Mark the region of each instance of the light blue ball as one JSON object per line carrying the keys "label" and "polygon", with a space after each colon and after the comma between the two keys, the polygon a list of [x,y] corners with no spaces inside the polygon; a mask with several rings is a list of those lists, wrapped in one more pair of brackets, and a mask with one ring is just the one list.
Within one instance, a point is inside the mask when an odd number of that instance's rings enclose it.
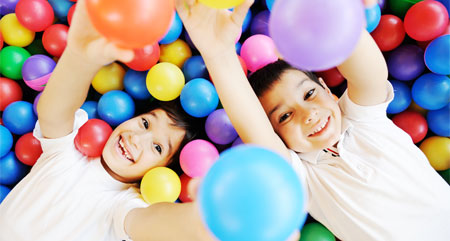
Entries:
{"label": "light blue ball", "polygon": [[123,80],[125,91],[133,98],[139,100],[144,100],[148,99],[152,97],[148,90],[146,86],[146,78],[148,71],[137,71],[130,69],[125,73],[124,80]]}
{"label": "light blue ball", "polygon": [[268,11],[271,11],[273,7],[273,5],[275,1],[276,0],[265,0],[267,8],[270,10]]}
{"label": "light blue ball", "polygon": [[180,18],[176,12],[175,12],[171,25],[168,31],[164,37],[158,42],[161,44],[169,44],[173,42],[178,39],[182,32],[183,26],[182,22]]}
{"label": "light blue ball", "polygon": [[59,20],[65,23],[67,23],[67,17],[69,9],[76,3],[68,0],[48,0],[48,1],[52,7],[55,15]]}
{"label": "light blue ball", "polygon": [[427,113],[427,122],[430,129],[432,131],[439,136],[450,137],[450,104],[447,104],[446,106],[440,109],[436,110],[432,110]]}
{"label": "light blue ball", "polygon": [[376,29],[380,21],[381,17],[381,9],[379,5],[377,4],[376,4],[369,8],[366,8],[365,10],[366,22],[367,24],[366,29],[369,33]]}
{"label": "light blue ball", "polygon": [[4,156],[0,159],[0,168],[1,172],[0,179],[0,184],[5,185],[14,185],[17,183],[28,173],[29,169],[26,165],[20,162],[16,157],[14,152],[10,151],[9,153]]}
{"label": "light blue ball", "polygon": [[195,78],[188,82],[183,88],[181,92],[180,97],[181,104],[184,110],[191,116],[199,118],[208,116],[212,112],[217,108],[219,102],[219,98],[215,88],[212,83],[205,79],[201,78]]}
{"label": "light blue ball", "polygon": [[113,90],[104,94],[100,99],[98,103],[98,114],[101,119],[105,121],[112,126],[117,126],[123,122],[133,117],[135,110],[135,105],[132,98],[126,93],[122,91],[117,90]]}
{"label": "light blue ball", "polygon": [[446,76],[442,75],[438,75],[433,73],[428,73],[419,77],[414,83],[412,89],[412,97],[416,104],[427,110],[437,110],[442,108],[450,102],[450,78]]}
{"label": "light blue ball", "polygon": [[31,103],[24,101],[17,101],[8,105],[5,109],[2,116],[5,127],[7,127],[10,132],[14,134],[21,135],[30,132],[34,129],[37,118],[33,110],[33,106]]}
{"label": "light blue ball", "polygon": [[8,153],[11,149],[13,145],[13,137],[9,130],[4,126],[2,125],[0,125],[0,157],[2,157]]}
{"label": "light blue ball", "polygon": [[98,112],[97,110],[98,102],[94,101],[87,101],[81,106],[81,110],[82,109],[86,111],[88,115],[88,119],[98,119]]}
{"label": "light blue ball", "polygon": [[298,177],[290,165],[280,155],[261,147],[246,145],[240,145],[222,152],[219,158],[206,175],[199,190],[199,201],[202,217],[208,227],[219,240],[226,241],[246,240],[273,241],[285,240],[297,229],[302,226],[306,215],[304,208],[305,200],[305,195]]}
{"label": "light blue ball", "polygon": [[8,187],[1,185],[0,186],[0,204],[1,204],[3,200],[4,200],[11,190],[11,189],[8,188]]}
{"label": "light blue ball", "polygon": [[394,97],[392,101],[389,104],[387,108],[387,113],[390,114],[396,114],[401,112],[407,109],[412,101],[410,88],[404,83],[396,80],[392,80],[390,81],[393,87],[394,91]]}

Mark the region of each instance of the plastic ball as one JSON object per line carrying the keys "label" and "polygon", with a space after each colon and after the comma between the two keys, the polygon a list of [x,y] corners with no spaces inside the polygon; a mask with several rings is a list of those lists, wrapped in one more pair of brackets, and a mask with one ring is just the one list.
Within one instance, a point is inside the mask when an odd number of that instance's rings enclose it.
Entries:
{"label": "plastic ball", "polygon": [[53,23],[54,17],[54,12],[52,7],[48,1],[42,0],[22,0],[17,3],[15,11],[17,16],[20,23],[26,28],[35,32],[39,32],[43,31]]}
{"label": "plastic ball", "polygon": [[387,1],[389,5],[389,9],[396,15],[402,18],[404,17],[406,13],[409,9],[411,7],[416,3],[423,0],[391,0]]}
{"label": "plastic ball", "polygon": [[41,146],[40,141],[33,136],[33,133],[30,132],[20,137],[17,142],[15,146],[15,153],[18,160],[25,164],[29,166],[33,166],[36,162],[42,153],[42,149]]}
{"label": "plastic ball", "polygon": [[422,1],[413,5],[407,12],[404,19],[404,24],[406,33],[412,38],[419,41],[424,41],[431,40],[437,37],[442,34],[445,30],[449,22],[449,16],[447,10],[443,4],[437,1]]}
{"label": "plastic ball", "polygon": [[222,152],[220,158],[211,168],[203,180],[199,192],[200,211],[207,226],[214,235],[220,240],[257,240],[261,241],[276,240],[286,240],[297,229],[302,225],[306,215],[304,208],[304,195],[300,181],[291,166],[279,155],[261,147],[242,145]]}
{"label": "plastic ball", "polygon": [[208,71],[206,67],[205,63],[202,57],[198,55],[190,57],[186,60],[182,68],[186,81],[187,82],[195,78],[207,78],[208,76]]}
{"label": "plastic ball", "polygon": [[411,91],[409,87],[404,83],[399,81],[393,80],[391,81],[390,81],[393,87],[394,91],[394,97],[392,101],[389,104],[387,108],[387,113],[390,114],[396,114],[401,112],[407,109],[410,104],[412,99],[411,96]]}
{"label": "plastic ball", "polygon": [[217,144],[223,145],[228,144],[232,142],[236,139],[238,135],[231,122],[227,114],[224,109],[218,109],[211,113],[206,120],[205,125],[205,130],[207,135],[210,140]]}
{"label": "plastic ball", "polygon": [[414,83],[412,89],[412,97],[417,104],[422,107],[429,110],[436,110],[442,108],[450,102],[450,78],[446,76],[442,75],[438,75],[433,73],[428,73],[419,77]]}
{"label": "plastic ball", "polygon": [[387,63],[389,72],[395,79],[399,80],[408,81],[416,78],[423,73],[425,69],[424,58],[424,52],[419,46],[413,45],[407,44],[409,45],[403,45],[399,47],[392,51],[387,59]]}
{"label": "plastic ball", "polygon": [[181,185],[180,180],[178,176],[175,172],[170,169],[166,167],[155,167],[147,172],[142,179],[140,187],[142,197],[147,203],[152,204],[160,202],[174,202],[178,197],[180,193],[181,189]]}
{"label": "plastic ball", "polygon": [[42,38],[42,42],[45,49],[48,53],[55,57],[60,57],[62,54],[67,44],[67,39],[69,27],[67,25],[61,24],[54,24],[49,27],[45,30]]}
{"label": "plastic ball", "polygon": [[130,0],[126,1],[118,0],[86,0],[88,14],[95,28],[103,35],[111,41],[122,47],[129,48],[141,48],[147,45],[155,43],[165,35],[169,28],[172,20],[175,8],[174,1],[146,0]]}
{"label": "plastic ball", "polygon": [[446,6],[447,13],[450,15],[450,0],[436,0],[438,1],[444,5],[445,6]]}
{"label": "plastic ball", "polygon": [[90,119],[82,126],[81,126],[74,140],[75,147],[79,151],[84,155],[91,157],[97,157],[101,156],[103,149],[113,130],[105,121],[98,119]]}
{"label": "plastic ball", "polygon": [[183,24],[180,18],[176,12],[175,12],[172,19],[171,24],[167,32],[164,37],[160,40],[159,41],[160,44],[169,44],[173,42],[179,38],[183,29]]}
{"label": "plastic ball", "polygon": [[0,204],[1,204],[3,200],[4,200],[11,190],[11,189],[5,186],[1,185],[0,186]]}
{"label": "plastic ball", "polygon": [[182,71],[175,64],[164,62],[166,63],[159,63],[152,67],[148,73],[146,79],[146,85],[148,90],[153,97],[159,100],[164,101],[169,101],[177,98],[180,94],[183,88],[185,81]]}
{"label": "plastic ball", "polygon": [[68,24],[71,25],[71,20],[72,22],[73,15],[75,11],[76,7],[77,4],[73,4],[75,5],[72,5],[68,12],[67,17]]}
{"label": "plastic ball", "polygon": [[45,55],[33,55],[25,61],[22,67],[22,75],[25,82],[29,87],[37,91],[42,91],[45,87],[56,65],[55,61],[49,57]]}
{"label": "plastic ball", "polygon": [[187,43],[180,39],[177,40],[169,44],[163,44],[160,46],[161,52],[159,61],[162,62],[168,62],[174,64],[180,68],[182,68],[183,65],[186,60],[192,56],[192,53]]}
{"label": "plastic ball", "polygon": [[134,49],[134,57],[132,61],[125,64],[130,68],[137,71],[147,71],[157,63],[160,57],[160,48],[158,44],[159,43],[153,43],[155,44],[145,46],[145,47],[137,49]]}
{"label": "plastic ball", "polygon": [[20,181],[28,172],[29,171],[26,165],[17,160],[13,151],[10,151],[9,153],[0,158],[0,168],[2,175],[0,175],[0,184],[5,185],[14,185]]}
{"label": "plastic ball", "polygon": [[149,99],[151,96],[147,88],[146,87],[146,80],[147,72],[133,71],[135,70],[129,69],[126,73],[124,77],[123,83],[125,88],[125,90],[131,97],[135,99],[142,100]]}
{"label": "plastic ball", "polygon": [[336,239],[334,236],[326,227],[319,223],[315,222],[311,223],[309,223],[304,226],[301,231],[300,240],[298,241],[319,241],[317,240],[324,241],[335,241]]}
{"label": "plastic ball", "polygon": [[252,72],[254,72],[259,69],[270,63],[277,61],[278,57],[276,53],[276,48],[274,43],[271,38],[265,35],[257,34],[259,35],[254,35],[246,39],[243,44],[241,48],[241,56],[244,60],[248,69]]}
{"label": "plastic ball", "polygon": [[276,0],[265,0],[266,5],[269,10],[271,11],[273,7],[273,5],[275,1]]}
{"label": "plastic ball", "polygon": [[450,139],[446,137],[433,136],[426,139],[420,144],[420,148],[426,156],[431,165],[434,169],[438,171],[442,171],[450,168]]}
{"label": "plastic ball", "polygon": [[105,66],[104,66],[97,72],[92,81],[92,86],[98,93],[103,94],[113,90],[121,90],[124,88],[123,81],[125,73],[124,69],[119,63],[114,62],[110,64]]}
{"label": "plastic ball", "polygon": [[15,14],[12,13],[2,17],[0,21],[0,29],[3,36],[4,42],[12,46],[24,47],[29,45],[34,40],[35,36],[35,32],[32,31],[23,26],[18,20]]}
{"label": "plastic ball", "polygon": [[13,80],[7,78],[1,77],[0,78],[0,97],[1,95],[0,102],[0,111],[4,111],[4,110],[7,106],[13,102],[21,100],[23,95],[22,90],[19,84]]}
{"label": "plastic ball", "polygon": [[269,24],[270,35],[283,58],[294,66],[301,69],[319,71],[331,68],[340,64],[350,55],[359,40],[365,20],[362,1],[358,0],[336,0],[332,1],[324,0],[316,0],[314,1],[302,0],[300,1],[276,1],[271,12]]}
{"label": "plastic ball", "polygon": [[65,0],[48,0],[54,11],[55,16],[61,21],[64,22],[66,22],[69,9],[71,8],[74,3],[73,1]]}
{"label": "plastic ball", "polygon": [[425,51],[425,63],[428,68],[433,72],[437,74],[446,75],[450,75],[450,37],[450,33],[439,37],[433,40],[427,47]]}
{"label": "plastic ball", "polygon": [[36,116],[38,116],[37,107],[40,97],[42,94],[42,92],[38,94],[35,98],[33,102],[33,110]]}
{"label": "plastic ball", "polygon": [[255,15],[253,19],[252,20],[250,28],[250,32],[252,35],[261,34],[268,36],[269,36],[269,30],[268,28],[270,13],[268,10],[264,10],[266,11],[262,11]]}
{"label": "plastic ball", "polygon": [[242,57],[238,55],[238,58],[240,62],[242,68],[245,75],[248,75],[248,71],[247,66],[245,62]]}
{"label": "plastic ball", "polygon": [[187,175],[183,173],[180,177],[181,186],[181,190],[180,194],[178,198],[184,203],[193,201],[195,197],[191,197],[190,193],[189,192],[189,184],[192,179],[192,178]]}
{"label": "plastic ball", "polygon": [[239,136],[234,142],[233,140],[232,147],[237,146],[243,144],[244,144],[241,138]]}
{"label": "plastic ball", "polygon": [[5,125],[11,132],[18,135],[22,135],[26,133],[30,132],[34,129],[37,118],[33,110],[31,103],[24,101],[18,101],[12,103],[6,107],[3,113],[2,118]]}
{"label": "plastic ball", "polygon": [[0,70],[1,74],[8,78],[16,80],[22,79],[22,75],[21,70],[25,60],[31,56],[29,52],[23,48],[14,46],[7,46],[0,51]]}
{"label": "plastic ball", "polygon": [[2,157],[8,153],[11,149],[13,145],[13,137],[11,133],[5,126],[1,125],[0,126],[0,138],[1,142],[0,149],[0,157]]}
{"label": "plastic ball", "polygon": [[98,103],[98,108],[97,106],[98,114],[101,119],[105,121],[112,126],[117,126],[121,123],[133,117],[135,110],[135,105],[132,98],[126,93],[122,91],[117,90],[113,90],[104,94],[100,99]]}
{"label": "plastic ball", "polygon": [[0,11],[1,15],[5,15],[10,13],[14,13],[15,12],[15,8],[19,0],[3,0],[0,5]]}
{"label": "plastic ball", "polygon": [[413,143],[417,143],[423,140],[427,134],[428,128],[427,122],[425,118],[419,113],[413,111],[409,111],[407,110],[405,111],[400,113],[396,115],[392,118],[392,121],[400,128],[411,136]]}
{"label": "plastic ball", "polygon": [[436,110],[429,111],[427,115],[427,119],[429,127],[434,133],[440,136],[449,137],[450,137],[450,104],[447,104],[446,106],[440,109]]}
{"label": "plastic ball", "polygon": [[199,0],[201,3],[213,8],[223,9],[227,9],[235,7],[241,4],[244,0],[204,0]]}
{"label": "plastic ball", "polygon": [[245,32],[246,30],[247,32],[248,27],[249,27],[252,20],[252,12],[249,8],[249,10],[246,15],[246,16],[242,25],[241,33]]}
{"label": "plastic ball", "polygon": [[84,110],[85,110],[88,115],[88,119],[97,119],[99,118],[97,109],[98,103],[99,102],[93,101],[87,101],[83,103],[83,104],[80,108]]}
{"label": "plastic ball", "polygon": [[41,38],[35,38],[35,40],[28,46],[25,49],[32,55],[40,54],[44,54],[44,55],[48,54],[43,46]]}
{"label": "plastic ball", "polygon": [[365,10],[366,22],[367,24],[366,29],[369,33],[373,31],[378,25],[380,21],[381,17],[381,9],[379,5],[377,4],[374,5],[370,7],[366,7]]}
{"label": "plastic ball", "polygon": [[390,51],[398,47],[403,41],[405,36],[405,32],[402,20],[398,17],[390,14],[386,14],[381,16],[380,22],[376,29],[370,33],[381,51]]}
{"label": "plastic ball", "polygon": [[185,174],[191,177],[203,177],[218,158],[219,157],[219,153],[215,146],[209,142],[204,140],[198,139],[190,142],[184,146],[180,153],[180,165]]}
{"label": "plastic ball", "polygon": [[334,87],[338,86],[343,83],[345,79],[344,77],[339,71],[336,67],[332,68],[327,70],[316,72],[316,75],[319,77],[323,78],[324,81],[328,87]]}
{"label": "plastic ball", "polygon": [[190,81],[186,84],[181,92],[180,98],[181,104],[184,110],[190,115],[199,118],[208,116],[212,112],[216,109],[219,102],[219,98],[215,88],[212,83],[205,79],[201,78],[197,78]]}

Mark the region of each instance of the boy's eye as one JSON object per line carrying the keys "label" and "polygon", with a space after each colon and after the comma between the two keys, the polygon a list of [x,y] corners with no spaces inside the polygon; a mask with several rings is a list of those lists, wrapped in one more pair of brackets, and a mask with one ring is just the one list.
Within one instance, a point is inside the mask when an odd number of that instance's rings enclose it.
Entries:
{"label": "boy's eye", "polygon": [[144,118],[142,118],[142,122],[146,130],[147,128],[148,130],[149,125],[148,121]]}
{"label": "boy's eye", "polygon": [[284,122],[287,118],[290,118],[288,117],[292,114],[290,113],[286,113],[284,114],[280,117],[279,122],[280,123]]}
{"label": "boy's eye", "polygon": [[160,145],[156,144],[153,144],[154,147],[159,154],[161,154],[162,153],[162,149]]}
{"label": "boy's eye", "polygon": [[314,94],[315,90],[315,88],[314,88],[310,90],[306,93],[306,94],[304,98],[304,100],[306,100]]}

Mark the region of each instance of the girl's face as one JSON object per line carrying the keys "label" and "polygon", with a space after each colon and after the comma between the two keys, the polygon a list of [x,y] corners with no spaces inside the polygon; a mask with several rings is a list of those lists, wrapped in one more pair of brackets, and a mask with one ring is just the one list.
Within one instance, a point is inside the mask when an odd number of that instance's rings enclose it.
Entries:
{"label": "girl's face", "polygon": [[[281,76],[279,81],[274,84],[272,88],[267,91],[259,98],[267,115],[275,131],[282,139],[288,148],[292,149],[298,152],[308,152],[332,146],[338,141],[341,129],[341,113],[338,105],[330,91],[327,87],[325,89],[315,82],[310,79],[303,73],[297,70],[286,70]],[[321,78],[320,80],[323,86],[326,86]]]}
{"label": "girl's face", "polygon": [[103,150],[102,156],[104,161],[103,165],[108,172],[116,179],[123,182],[134,182],[140,180],[148,170],[154,167],[165,166],[169,163],[174,153],[178,150],[186,132],[183,128],[175,126],[174,122],[163,109],[155,109],[148,113],[133,118],[121,124],[113,131],[106,144]]}

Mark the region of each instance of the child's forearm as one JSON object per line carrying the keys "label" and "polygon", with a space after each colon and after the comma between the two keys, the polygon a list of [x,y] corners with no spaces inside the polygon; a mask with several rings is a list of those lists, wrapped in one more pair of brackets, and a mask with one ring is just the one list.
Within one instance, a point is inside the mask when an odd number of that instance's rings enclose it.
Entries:
{"label": "child's forearm", "polygon": [[65,50],[54,70],[41,96],[37,107],[40,126],[43,135],[48,138],[57,138],[69,134],[73,127],[74,113],[83,103],[86,97],[92,80],[96,73],[101,67],[97,65],[90,63],[84,61],[73,53],[68,49]]}

